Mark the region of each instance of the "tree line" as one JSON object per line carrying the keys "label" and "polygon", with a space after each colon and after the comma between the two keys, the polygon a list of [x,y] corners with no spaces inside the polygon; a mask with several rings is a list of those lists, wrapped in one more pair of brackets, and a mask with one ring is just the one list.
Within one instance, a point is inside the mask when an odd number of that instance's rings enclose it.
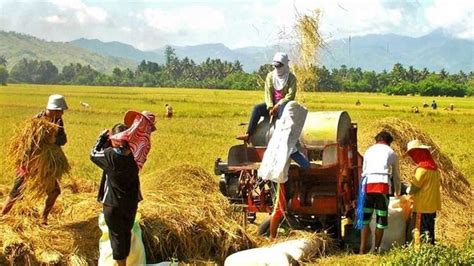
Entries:
{"label": "tree line", "polygon": [[[73,85],[128,86],[151,87],[177,87],[222,89],[255,90],[262,89],[266,75],[273,69],[270,64],[262,65],[258,70],[251,73],[244,72],[240,61],[230,62],[210,58],[199,64],[186,57],[181,59],[176,56],[174,49],[168,46],[165,50],[166,64],[161,64],[144,60],[137,66],[136,70],[115,68],[111,74],[105,74],[97,71],[88,65],[70,64],[63,67],[61,71],[49,60],[44,61],[23,59],[14,65],[9,73],[6,69],[6,60],[0,56],[0,83],[64,84]],[[474,72],[465,73],[461,71],[452,75],[443,69],[438,72],[431,72],[425,68],[421,70],[416,69],[412,66],[405,68],[402,64],[396,63],[391,70],[378,73],[374,71],[364,71],[360,68],[349,68],[345,65],[330,70],[323,66],[314,66],[309,70],[316,78],[314,84],[310,83],[301,84],[303,91],[324,91],[337,92],[341,91],[354,92],[380,92],[398,95],[418,94],[425,96],[474,96]]]}

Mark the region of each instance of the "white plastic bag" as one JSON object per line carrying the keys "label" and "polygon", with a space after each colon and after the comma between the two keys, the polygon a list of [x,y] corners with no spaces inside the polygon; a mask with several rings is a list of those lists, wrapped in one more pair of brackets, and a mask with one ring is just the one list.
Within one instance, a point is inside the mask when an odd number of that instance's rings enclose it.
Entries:
{"label": "white plastic bag", "polygon": [[[142,232],[139,224],[140,222],[140,215],[141,214],[137,213],[134,224],[132,229],[131,244],[129,256],[127,258],[127,265],[146,265],[146,258],[144,245],[142,239]],[[103,213],[100,213],[99,218],[99,226],[102,232],[102,235],[99,242],[99,247],[100,255],[98,265],[102,265],[106,266],[113,265],[117,265],[115,260],[113,260],[113,254],[110,242],[109,236],[108,229]]]}
{"label": "white plastic bag", "polygon": [[[412,211],[405,209],[410,207],[400,203],[407,199],[398,199],[391,197],[389,201],[388,212],[388,227],[384,230],[384,234],[381,242],[380,251],[384,251],[388,250],[395,244],[403,245],[406,241],[407,217],[407,211]],[[372,237],[372,249],[373,251],[375,240],[376,215],[374,211],[370,225]]]}
{"label": "white plastic bag", "polygon": [[305,107],[294,101],[290,101],[286,105],[281,118],[276,121],[275,129],[266,149],[262,162],[258,171],[258,175],[264,180],[269,180],[278,183],[285,183],[288,178],[288,171],[290,164],[290,155],[297,151],[297,143],[301,134],[308,111]]}

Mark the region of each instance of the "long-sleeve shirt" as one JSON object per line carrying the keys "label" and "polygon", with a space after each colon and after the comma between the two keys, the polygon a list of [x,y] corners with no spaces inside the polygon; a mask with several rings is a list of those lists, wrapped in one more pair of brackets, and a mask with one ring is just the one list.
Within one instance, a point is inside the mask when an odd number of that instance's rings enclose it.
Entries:
{"label": "long-sleeve shirt", "polygon": [[363,169],[362,176],[367,177],[366,186],[366,193],[373,193],[390,194],[391,181],[393,181],[394,193],[400,195],[400,175],[398,158],[394,151],[387,145],[378,143],[370,147],[364,154]]}
{"label": "long-sleeve shirt", "polygon": [[265,102],[268,109],[272,108],[275,104],[280,104],[294,100],[296,95],[297,85],[297,80],[295,76],[290,71],[287,83],[282,89],[281,92],[283,93],[284,97],[280,100],[277,102],[274,101],[274,93],[273,76],[273,72],[269,72],[266,78],[265,85]]}
{"label": "long-sleeve shirt", "polygon": [[441,210],[441,203],[440,180],[440,176],[439,171],[435,170],[426,169],[421,167],[417,167],[415,174],[415,178],[411,181],[411,185],[417,188],[417,191],[413,193],[414,207],[414,211],[421,213],[433,213],[437,211]]}
{"label": "long-sleeve shirt", "polygon": [[98,198],[103,204],[110,206],[119,206],[130,207],[135,205],[142,199],[140,191],[139,172],[138,167],[131,153],[128,155],[122,155],[119,150],[111,147],[104,149],[102,148],[105,143],[104,137],[102,135],[92,149],[90,156],[91,161],[104,170],[102,177]]}

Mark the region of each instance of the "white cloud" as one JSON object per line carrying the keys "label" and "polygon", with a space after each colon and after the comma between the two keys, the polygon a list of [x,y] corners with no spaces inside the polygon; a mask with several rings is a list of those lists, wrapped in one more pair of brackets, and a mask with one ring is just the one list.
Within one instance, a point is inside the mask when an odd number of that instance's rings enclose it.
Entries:
{"label": "white cloud", "polygon": [[53,24],[63,24],[68,22],[67,18],[61,16],[55,15],[52,16],[44,17],[39,18],[42,20]]}
{"label": "white cloud", "polygon": [[128,33],[132,32],[132,29],[130,27],[122,26],[124,27],[120,27],[120,30],[124,32]]}
{"label": "white cloud", "polygon": [[66,14],[71,15],[69,16],[74,16],[81,25],[88,24],[101,24],[105,23],[108,17],[108,13],[104,9],[97,7],[85,5],[81,0],[50,0],[51,3],[57,7]]}
{"label": "white cloud", "polygon": [[94,7],[86,7],[86,8],[76,11],[75,14],[80,24],[92,23],[96,23],[100,24],[105,22],[107,18],[107,12],[104,10],[100,8]]}
{"label": "white cloud", "polygon": [[459,1],[455,2],[447,1],[435,0],[432,6],[428,7],[425,12],[428,23],[432,28],[442,28],[446,29],[454,35],[461,38],[465,38],[474,39],[474,1]]}
{"label": "white cloud", "polygon": [[51,3],[58,7],[62,10],[81,10],[87,7],[86,6],[81,0],[50,0]]}
{"label": "white cloud", "polygon": [[160,9],[147,8],[141,13],[136,15],[139,18],[143,18],[146,22],[148,26],[166,33],[170,33],[175,34],[181,32],[192,32],[199,33],[198,31],[206,32],[207,31],[213,31],[224,28],[225,18],[222,12],[214,8],[206,6],[187,6],[181,9],[171,10],[166,10],[166,12]]}

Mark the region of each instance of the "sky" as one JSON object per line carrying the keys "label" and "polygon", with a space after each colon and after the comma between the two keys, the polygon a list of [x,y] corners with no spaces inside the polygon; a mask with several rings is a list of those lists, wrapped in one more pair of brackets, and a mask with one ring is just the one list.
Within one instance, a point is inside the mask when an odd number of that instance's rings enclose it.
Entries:
{"label": "sky", "polygon": [[169,44],[183,46],[210,43],[222,43],[232,49],[250,46],[267,46],[287,41],[293,31],[296,19],[303,14],[311,14],[316,8],[321,10],[320,28],[325,41],[369,34],[395,34],[418,37],[440,28],[447,34],[460,38],[474,40],[474,1],[470,0],[331,0],[226,0],[219,1],[203,0],[153,0],[130,1],[108,0],[97,1],[87,0],[62,0],[22,1],[0,0],[0,30],[20,32],[50,41],[69,41],[79,38],[98,39],[102,41],[117,41],[129,44],[143,50],[153,50]]}

